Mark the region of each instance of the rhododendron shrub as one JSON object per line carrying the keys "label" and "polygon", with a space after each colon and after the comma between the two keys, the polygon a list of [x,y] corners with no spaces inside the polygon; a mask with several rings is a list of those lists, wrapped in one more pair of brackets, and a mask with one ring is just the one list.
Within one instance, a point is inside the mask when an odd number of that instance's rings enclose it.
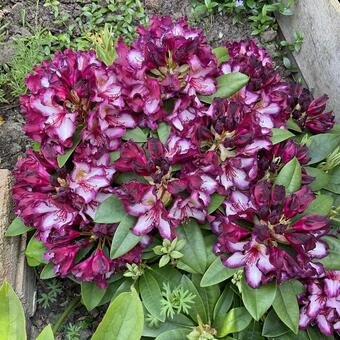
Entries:
{"label": "rhododendron shrub", "polygon": [[[36,143],[16,165],[13,191],[16,213],[23,223],[35,230],[34,239],[41,252],[40,262],[48,263],[49,276],[69,277],[81,283],[94,283],[102,290],[132,277],[139,282],[140,294],[154,326],[166,320],[157,301],[144,292],[145,281],[154,289],[155,299],[165,280],[176,286],[167,288],[167,294],[180,283],[196,297],[206,289],[214,289],[216,309],[221,315],[208,316],[208,311],[184,309],[198,328],[193,331],[220,337],[246,330],[252,317],[257,321],[273,306],[274,314],[286,324],[285,333],[316,324],[325,336],[339,331],[340,314],[339,265],[334,259],[340,251],[336,228],[337,214],[335,197],[339,192],[339,127],[334,127],[334,113],[326,110],[327,95],[316,98],[300,85],[283,81],[267,51],[250,41],[227,43],[222,47],[213,50],[201,31],[188,25],[184,19],[174,23],[169,17],[154,17],[147,28],[138,28],[139,38],[127,47],[120,39],[116,45],[117,57],[111,66],[104,65],[93,52],[67,50],[56,53],[53,59],[35,67],[25,79],[29,92],[19,100],[26,120],[24,131]],[[228,310],[223,310],[217,298],[231,276],[246,307],[232,313],[243,313],[250,321],[242,327],[229,332],[221,321]],[[300,283],[305,287],[299,298],[287,285]],[[158,266],[166,265],[171,277],[161,272]],[[287,299],[291,302],[288,307],[279,302]],[[298,301],[301,306],[300,324],[298,317]],[[28,244],[27,257],[34,245]],[[255,296],[267,296],[264,302]]]}

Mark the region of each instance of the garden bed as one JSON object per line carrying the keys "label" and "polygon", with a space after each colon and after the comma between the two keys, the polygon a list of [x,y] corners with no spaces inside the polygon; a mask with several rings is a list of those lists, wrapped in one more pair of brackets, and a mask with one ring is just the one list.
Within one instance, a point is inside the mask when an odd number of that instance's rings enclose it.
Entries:
{"label": "garden bed", "polygon": [[[47,323],[54,324],[68,305],[80,292],[79,286],[69,281],[58,280],[52,282],[50,286],[42,283],[38,279],[38,308],[31,320],[33,325],[31,335],[33,340]],[[23,154],[30,143],[21,130],[24,122],[18,106],[17,98],[12,98],[12,101],[5,105],[0,106],[0,114],[4,122],[0,127],[0,167],[12,170],[18,157]],[[231,17],[219,14],[212,14],[200,22],[199,26],[204,27],[208,39],[215,48],[225,40],[236,41],[249,38],[252,29],[245,23],[234,24]],[[72,334],[76,340],[78,335],[83,339],[89,339],[96,328],[104,313],[101,307],[89,312],[82,306],[77,304],[76,310],[61,329],[56,339],[73,339]],[[191,1],[187,0],[183,1],[173,0],[164,2],[160,0],[146,0],[144,4],[148,16],[156,15],[170,15],[175,19],[185,16],[190,18],[192,9]],[[38,20],[42,23],[53,21],[52,13],[40,4],[36,8],[36,1],[29,1],[25,6],[26,21]],[[22,16],[18,16],[17,12],[22,12],[22,3],[18,3],[12,8],[13,2],[9,1],[4,3],[8,9],[7,18],[13,20],[10,25],[10,33],[17,32],[21,35],[28,33],[22,25]],[[61,10],[72,14],[73,19],[80,13],[80,9],[87,1],[76,1],[70,6],[68,1],[61,1]],[[275,35],[270,39],[265,35],[260,37],[268,43]],[[277,67],[283,70],[282,63],[278,60]],[[0,60],[8,57],[0,54]],[[57,33],[63,30],[58,28],[53,33]],[[277,52],[273,47],[271,52]],[[53,32],[53,26],[49,27]],[[72,17],[68,20],[72,21]]]}

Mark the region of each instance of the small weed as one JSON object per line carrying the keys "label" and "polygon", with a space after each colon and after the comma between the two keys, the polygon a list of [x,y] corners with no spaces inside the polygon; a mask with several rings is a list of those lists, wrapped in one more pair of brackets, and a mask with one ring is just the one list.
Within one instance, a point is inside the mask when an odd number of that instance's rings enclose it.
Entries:
{"label": "small weed", "polygon": [[79,340],[80,338],[80,333],[82,329],[83,329],[81,324],[76,324],[68,323],[65,327],[65,338],[68,340]]}
{"label": "small weed", "polygon": [[47,292],[43,292],[37,300],[38,304],[39,304],[45,309],[50,307],[53,302],[54,304],[57,300],[58,295],[62,293],[62,288],[61,283],[54,279],[47,282],[46,281],[46,286]]}

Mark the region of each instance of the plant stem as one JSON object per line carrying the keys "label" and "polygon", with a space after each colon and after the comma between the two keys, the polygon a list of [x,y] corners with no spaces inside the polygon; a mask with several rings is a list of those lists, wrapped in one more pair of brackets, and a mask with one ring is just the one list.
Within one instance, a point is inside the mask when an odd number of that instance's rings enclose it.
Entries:
{"label": "plant stem", "polygon": [[56,322],[52,329],[54,334],[56,334],[59,328],[75,309],[80,303],[81,299],[80,300],[80,296],[76,296],[71,302],[59,318]]}

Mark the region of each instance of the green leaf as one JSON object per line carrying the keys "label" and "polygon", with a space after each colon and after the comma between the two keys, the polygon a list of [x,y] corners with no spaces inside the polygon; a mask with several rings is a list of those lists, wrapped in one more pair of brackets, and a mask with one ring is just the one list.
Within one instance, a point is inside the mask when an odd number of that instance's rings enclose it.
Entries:
{"label": "green leaf", "polygon": [[207,287],[201,287],[200,284],[202,277],[200,274],[193,274],[192,277],[192,281],[202,299],[204,305],[208,316],[208,320],[212,320],[213,316],[214,307],[216,304],[220,296],[220,290],[219,285],[215,285]]}
{"label": "green leaf", "polygon": [[112,151],[114,152],[110,152],[110,159],[111,163],[112,163],[119,159],[120,157],[120,151]]}
{"label": "green leaf", "polygon": [[308,175],[311,176],[315,177],[312,183],[309,185],[310,187],[313,191],[317,191],[323,188],[328,184],[330,177],[328,174],[321,170],[317,168],[311,167],[305,167],[305,171],[306,170]]}
{"label": "green leaf", "polygon": [[309,155],[311,159],[308,164],[314,164],[319,162],[326,158],[339,144],[340,142],[340,136],[336,134],[329,133],[325,133],[323,134],[313,135],[310,139],[311,141],[308,147],[309,151]]}
{"label": "green leaf", "polygon": [[328,251],[328,255],[329,256],[317,261],[322,263],[326,269],[331,270],[339,270],[340,266],[339,267],[340,249],[340,239],[337,237],[333,237],[327,236],[322,238],[322,239],[328,243],[329,247]]}
{"label": "green leaf", "polygon": [[99,288],[95,282],[81,282],[81,295],[83,304],[84,304],[88,311],[90,311],[99,305],[106,292],[106,290],[107,289]]}
{"label": "green leaf", "polygon": [[121,221],[127,214],[125,211],[121,201],[120,200],[116,195],[112,195],[102,202],[97,209],[94,221],[97,223],[117,223]]}
{"label": "green leaf", "polygon": [[165,315],[161,313],[161,304],[162,296],[160,287],[157,281],[150,270],[146,270],[143,275],[139,280],[139,289],[142,300],[145,307],[151,314],[159,320],[163,322],[165,321]]}
{"label": "green leaf", "polygon": [[113,237],[111,246],[110,255],[111,259],[115,259],[125,254],[139,243],[142,238],[133,234],[130,229],[134,226],[136,220],[133,216],[126,215],[119,224],[115,232]]}
{"label": "green leaf", "polygon": [[128,129],[124,136],[123,135],[122,139],[127,141],[131,139],[135,142],[138,143],[143,143],[147,141],[147,136],[143,131],[141,128],[138,127],[133,129]]}
{"label": "green leaf", "polygon": [[262,323],[256,322],[255,320],[251,320],[253,321],[248,325],[248,327],[237,334],[237,339],[240,340],[247,340],[252,339],[261,340],[265,340],[265,339],[262,335]]}
{"label": "green leaf", "polygon": [[52,328],[50,324],[48,324],[42,331],[36,339],[37,340],[55,340]]}
{"label": "green leaf", "polygon": [[195,298],[190,310],[190,315],[193,320],[198,323],[198,315],[204,323],[208,323],[208,318],[207,311],[203,302],[202,298],[199,293],[197,289],[193,283],[187,276],[183,275],[181,282],[182,287],[187,290],[191,293],[195,295]]}
{"label": "green leaf", "polygon": [[246,328],[250,323],[252,319],[251,315],[248,312],[245,307],[238,307],[231,310],[230,310],[224,318],[223,322],[223,326],[219,329],[218,330],[217,336],[219,337],[223,337],[227,335],[227,334],[236,333],[241,331]]}
{"label": "green leaf", "polygon": [[263,328],[262,331],[262,335],[266,337],[275,337],[280,336],[289,332],[289,330],[281,321],[273,310],[271,310],[268,314],[264,322]]}
{"label": "green leaf", "polygon": [[254,319],[258,321],[270,307],[275,299],[276,289],[276,283],[271,283],[263,285],[256,289],[251,288],[247,283],[244,277],[241,282],[242,290],[242,299],[244,304],[248,311]]}
{"label": "green leaf", "polygon": [[52,262],[51,262],[47,264],[46,264],[42,271],[41,271],[40,275],[40,279],[44,280],[53,278],[54,277],[57,275],[54,271],[54,266]]}
{"label": "green leaf", "polygon": [[41,241],[38,240],[33,236],[30,240],[25,251],[25,255],[29,266],[34,267],[39,265],[42,263],[47,263],[47,260],[44,259],[44,254],[47,250],[46,248]]}
{"label": "green leaf", "polygon": [[11,237],[21,235],[30,231],[34,229],[30,227],[26,227],[22,221],[19,217],[16,217],[9,226],[6,231],[5,236],[7,237]]}
{"label": "green leaf", "polygon": [[228,74],[225,74],[217,78],[217,91],[213,95],[209,96],[199,96],[200,100],[208,104],[212,103],[214,98],[228,98],[237,92],[248,83],[249,77],[243,73],[237,72],[233,72]]}
{"label": "green leaf", "polygon": [[290,131],[291,130],[298,132],[302,132],[302,131],[298,124],[291,118],[289,118],[287,122],[287,127]]}
{"label": "green leaf", "polygon": [[214,193],[211,197],[211,199],[210,203],[208,207],[208,214],[210,214],[212,213],[219,208],[224,201],[225,200],[225,196],[218,194]]}
{"label": "green leaf", "polygon": [[224,47],[216,47],[218,48],[214,48],[212,51],[215,55],[217,59],[218,65],[219,65],[224,62],[228,61],[230,58],[230,57],[228,53],[228,49]]}
{"label": "green leaf", "polygon": [[66,150],[63,155],[58,155],[57,158],[58,167],[60,168],[64,166],[77,147],[81,140],[81,129],[77,129],[73,137],[73,146],[69,149]]}
{"label": "green leaf", "polygon": [[317,327],[318,326],[313,327],[309,326],[306,331],[307,331],[308,336],[309,340],[334,340],[334,337],[332,336],[326,336],[319,331]]}
{"label": "green leaf", "polygon": [[1,331],[0,338],[6,340],[26,340],[26,324],[24,312],[23,308],[19,299],[7,281],[4,281],[0,289],[0,329]]}
{"label": "green leaf", "polygon": [[223,325],[224,318],[226,314],[230,308],[233,302],[234,294],[234,293],[230,286],[227,284],[225,287],[223,292],[216,303],[213,313],[213,324],[216,329],[220,329]]}
{"label": "green leaf", "polygon": [[128,340],[140,340],[143,330],[144,318],[143,307],[141,302],[135,289],[133,287],[131,291],[122,293],[112,301],[103,318],[91,339],[92,340],[111,340],[115,339]]}
{"label": "green leaf", "polygon": [[192,273],[204,273],[207,265],[207,258],[204,241],[201,229],[195,221],[189,219],[189,223],[183,225],[177,229],[179,237],[179,239],[184,239],[186,242],[186,244],[182,251],[183,255],[178,264],[182,263],[190,269]]}
{"label": "green leaf", "polygon": [[204,274],[200,283],[201,287],[206,287],[214,285],[224,281],[231,277],[237,270],[238,269],[232,269],[228,268],[223,265],[219,256],[218,256],[210,266]]}
{"label": "green leaf", "polygon": [[278,316],[283,322],[285,324],[296,334],[298,333],[299,315],[299,308],[295,291],[294,287],[291,281],[286,281],[277,286],[277,291],[276,296],[273,304],[273,308]]}
{"label": "green leaf", "polygon": [[171,126],[163,122],[161,123],[160,123],[158,128],[157,131],[160,141],[164,144],[166,144],[167,141],[170,134],[171,128]]}
{"label": "green leaf", "polygon": [[155,340],[183,340],[188,338],[186,337],[191,331],[190,329],[182,328],[176,328],[178,329],[169,330],[163,333],[162,333],[158,336],[157,336]]}
{"label": "green leaf", "polygon": [[333,205],[334,199],[330,195],[326,195],[320,194],[315,198],[304,212],[303,215],[314,213],[319,215],[328,216],[330,212]]}
{"label": "green leaf", "polygon": [[134,173],[128,172],[126,173],[120,173],[114,177],[114,181],[115,183],[120,185],[131,182],[131,181],[135,180],[142,183],[147,183],[147,181],[142,177]]}
{"label": "green leaf", "polygon": [[324,186],[325,189],[334,193],[339,194],[340,194],[340,166],[338,166],[329,171],[328,176],[329,174],[329,180],[328,184]]}
{"label": "green leaf", "polygon": [[281,185],[285,186],[286,190],[286,194],[290,194],[293,193],[299,189],[301,185],[301,167],[299,162],[295,157],[285,165],[281,170],[275,180],[275,184],[277,185]]}
{"label": "green leaf", "polygon": [[271,141],[273,145],[277,144],[283,141],[295,136],[294,134],[287,130],[278,128],[272,128],[272,135],[270,138]]}
{"label": "green leaf", "polygon": [[192,328],[194,325],[193,321],[191,320],[187,317],[181,314],[177,315],[175,315],[173,319],[169,319],[165,322],[160,324],[159,328],[150,327],[146,321],[144,325],[143,336],[148,337],[156,338],[159,335],[167,331],[180,328],[186,328],[190,332]]}
{"label": "green leaf", "polygon": [[163,283],[168,283],[172,289],[173,289],[177,288],[180,284],[182,278],[182,274],[176,269],[172,267],[168,266],[168,267],[159,268],[157,264],[154,265],[150,267],[153,273],[154,278],[156,279],[160,287],[163,287]]}

